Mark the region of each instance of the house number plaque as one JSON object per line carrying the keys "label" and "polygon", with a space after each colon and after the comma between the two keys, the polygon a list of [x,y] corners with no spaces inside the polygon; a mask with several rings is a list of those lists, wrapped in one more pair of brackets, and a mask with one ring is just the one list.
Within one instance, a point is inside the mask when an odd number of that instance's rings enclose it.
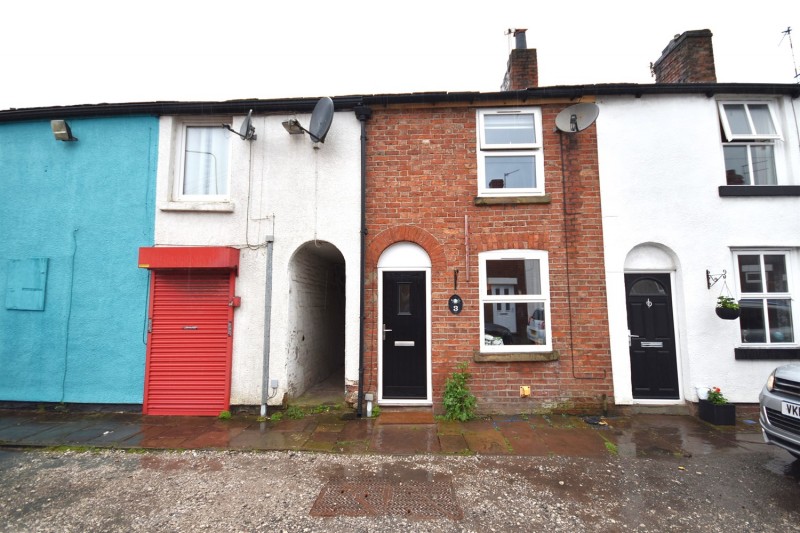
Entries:
{"label": "house number plaque", "polygon": [[463,302],[460,296],[454,294],[449,298],[448,303],[449,308],[452,314],[459,314],[462,310],[463,306]]}

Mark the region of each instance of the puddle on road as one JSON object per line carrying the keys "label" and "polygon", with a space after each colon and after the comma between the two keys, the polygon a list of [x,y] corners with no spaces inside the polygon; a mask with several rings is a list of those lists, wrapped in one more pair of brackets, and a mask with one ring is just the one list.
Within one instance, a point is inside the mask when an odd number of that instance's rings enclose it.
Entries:
{"label": "puddle on road", "polygon": [[776,474],[793,478],[795,481],[800,482],[800,459],[795,460],[795,459],[787,455],[788,459],[783,457],[776,457],[764,465],[770,471]]}

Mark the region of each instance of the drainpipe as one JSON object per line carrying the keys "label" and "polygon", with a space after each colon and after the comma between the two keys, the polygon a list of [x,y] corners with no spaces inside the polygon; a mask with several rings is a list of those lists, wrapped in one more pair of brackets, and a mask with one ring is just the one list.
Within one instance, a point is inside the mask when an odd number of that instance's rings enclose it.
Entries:
{"label": "drainpipe", "polygon": [[261,410],[260,415],[264,418],[267,414],[267,403],[269,398],[270,372],[269,366],[270,352],[271,324],[271,311],[272,277],[273,248],[274,236],[267,236],[266,241],[266,251],[267,249],[266,266],[264,335],[262,378]]}
{"label": "drainpipe", "polygon": [[359,364],[358,372],[359,378],[357,404],[357,416],[361,418],[363,414],[362,407],[364,392],[364,354],[365,332],[365,300],[366,238],[367,233],[366,222],[366,144],[367,137],[366,132],[366,122],[371,118],[372,112],[368,106],[360,105],[354,108],[355,115],[361,123],[361,226],[360,246],[361,252],[360,277],[360,323]]}

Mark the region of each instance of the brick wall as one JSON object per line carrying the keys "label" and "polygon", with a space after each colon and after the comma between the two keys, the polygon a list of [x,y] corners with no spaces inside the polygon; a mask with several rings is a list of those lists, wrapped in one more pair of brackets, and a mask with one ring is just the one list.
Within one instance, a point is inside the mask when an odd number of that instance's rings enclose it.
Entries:
{"label": "brick wall", "polygon": [[664,50],[661,56],[653,65],[656,83],[716,83],[716,79],[712,40],[712,34],[708,29],[688,31],[674,38]]}
{"label": "brick wall", "polygon": [[[554,116],[568,104],[542,105],[546,193],[552,198],[549,204],[475,206],[477,191],[476,109],[471,107],[435,108],[373,108],[373,116],[367,126],[367,231],[365,337],[365,392],[377,392],[377,326],[378,312],[377,263],[381,253],[394,242],[412,241],[426,249],[432,261],[432,379],[435,410],[440,413],[444,383],[460,362],[467,362],[473,375],[470,385],[482,412],[596,411],[602,407],[605,394],[613,402],[606,304],[595,126],[577,134],[564,134],[567,211],[565,224],[559,133],[553,132]],[[475,362],[480,346],[478,253],[498,249],[539,249],[549,251],[552,338],[559,360],[542,362]],[[462,314],[450,314],[446,301],[454,292],[453,269],[459,269],[458,292],[465,304]],[[470,257],[465,259],[465,215],[468,216]],[[519,398],[520,385],[531,385],[531,398]],[[569,267],[565,249],[569,248]]]}

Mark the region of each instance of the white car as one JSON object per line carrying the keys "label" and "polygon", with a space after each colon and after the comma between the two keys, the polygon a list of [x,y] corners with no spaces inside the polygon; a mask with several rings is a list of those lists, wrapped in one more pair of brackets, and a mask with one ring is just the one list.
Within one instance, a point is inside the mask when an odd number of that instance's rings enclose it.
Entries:
{"label": "white car", "polygon": [[800,364],[795,363],[781,366],[775,369],[770,375],[765,386],[759,396],[760,410],[760,415],[759,419],[765,441],[785,449],[795,457],[800,459]]}

